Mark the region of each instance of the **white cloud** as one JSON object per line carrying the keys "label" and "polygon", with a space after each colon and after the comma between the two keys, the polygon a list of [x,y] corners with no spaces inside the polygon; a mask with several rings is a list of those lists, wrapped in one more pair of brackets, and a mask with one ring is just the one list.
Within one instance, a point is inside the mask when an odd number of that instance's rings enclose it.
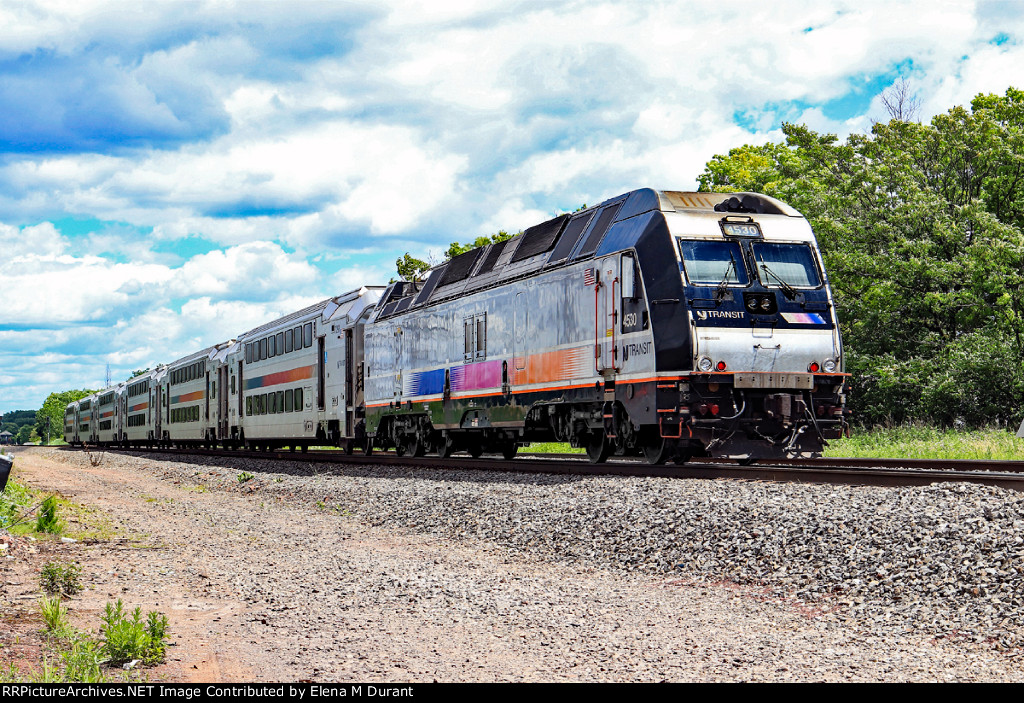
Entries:
{"label": "white cloud", "polygon": [[[561,209],[595,203],[635,187],[691,188],[708,158],[742,144],[778,140],[780,120],[796,120],[843,137],[884,116],[871,88],[903,71],[923,101],[923,120],[985,92],[1024,85],[1024,17],[1011,5],[951,2],[790,2],[784,9],[764,3],[574,2],[199,3],[152,2],[27,2],[0,4],[0,58],[33,57],[31,63],[6,63],[6,85],[29,86],[29,92],[0,89],[6,155],[0,161],[0,220],[32,226],[0,225],[0,287],[6,314],[0,342],[70,357],[50,364],[75,370],[64,385],[82,387],[79,377],[100,378],[104,363],[137,368],[240,332],[315,299],[393,276],[393,258],[407,250],[420,257],[485,233],[534,225]],[[84,236],[64,236],[51,222],[68,217],[115,222]],[[198,237],[218,248],[192,257],[174,245]],[[838,104],[853,94],[865,114],[840,114]],[[17,384],[36,387],[24,363],[18,363]]]}

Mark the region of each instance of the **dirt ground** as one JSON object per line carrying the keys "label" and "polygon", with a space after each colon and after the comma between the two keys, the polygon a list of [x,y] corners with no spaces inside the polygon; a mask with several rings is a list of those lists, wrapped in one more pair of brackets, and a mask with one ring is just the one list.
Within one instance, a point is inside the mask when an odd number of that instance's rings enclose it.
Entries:
{"label": "dirt ground", "polygon": [[492,545],[369,526],[359,518],[244,489],[208,490],[197,478],[203,467],[146,459],[123,460],[111,453],[96,467],[80,453],[35,449],[17,454],[14,476],[37,490],[56,493],[82,509],[68,510],[69,534],[88,535],[76,541],[12,539],[0,559],[0,666],[34,667],[44,646],[38,612],[39,568],[53,558],[81,563],[85,590],[69,602],[74,625],[96,632],[105,603],[121,598],[126,606],[161,611],[169,617],[171,642],[166,663],[147,671],[148,680],[182,682],[305,681],[373,682],[474,681],[724,681],[1023,680],[1024,668],[1018,660],[982,646],[957,645],[907,637],[879,638],[822,624],[805,608],[760,598],[756,590],[649,576],[632,576],[529,560]]}

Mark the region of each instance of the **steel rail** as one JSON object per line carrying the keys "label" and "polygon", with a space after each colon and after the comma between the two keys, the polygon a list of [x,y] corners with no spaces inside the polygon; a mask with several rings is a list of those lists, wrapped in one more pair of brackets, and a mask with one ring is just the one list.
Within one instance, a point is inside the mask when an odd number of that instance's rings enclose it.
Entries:
{"label": "steel rail", "polygon": [[640,459],[618,458],[599,464],[591,464],[584,455],[523,454],[510,460],[486,455],[478,459],[462,456],[443,458],[429,456],[413,457],[380,452],[367,456],[361,453],[351,455],[336,450],[259,452],[215,449],[149,449],[89,448],[93,452],[100,451],[178,454],[213,457],[299,461],[312,463],[363,466],[392,466],[398,468],[454,469],[568,475],[599,475],[645,477],[754,480],[759,481],[886,486],[921,486],[935,483],[966,482],[1024,491],[1024,462],[975,461],[971,460],[859,459],[828,458],[789,460],[763,460],[747,467],[726,459],[701,459],[681,464],[649,465]]}

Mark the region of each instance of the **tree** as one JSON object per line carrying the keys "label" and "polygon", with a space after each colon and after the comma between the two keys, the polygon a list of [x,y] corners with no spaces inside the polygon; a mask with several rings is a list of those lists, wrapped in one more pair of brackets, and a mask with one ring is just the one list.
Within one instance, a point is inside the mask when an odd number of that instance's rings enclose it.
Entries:
{"label": "tree", "polygon": [[21,445],[29,443],[33,437],[34,431],[33,427],[30,425],[24,425],[18,431],[14,438],[15,443]]}
{"label": "tree", "polygon": [[779,197],[803,212],[815,229],[834,291],[854,384],[851,406],[862,422],[929,420],[942,424],[1002,422],[1016,424],[1022,409],[1024,341],[1024,93],[1010,87],[1005,96],[979,95],[968,109],[958,106],[924,124],[909,121],[904,107],[887,123],[875,123],[870,135],[853,134],[843,144],[833,135],[820,135],[802,125],[784,124],[786,144],[740,147],[710,161],[700,179],[701,190],[751,190]]}
{"label": "tree", "polygon": [[33,428],[37,435],[45,441],[51,441],[55,438],[63,435],[65,410],[68,404],[95,393],[93,390],[70,390],[61,392],[53,392],[48,396],[41,409],[36,412],[36,420]]}
{"label": "tree", "polygon": [[418,281],[422,280],[422,275],[432,267],[429,263],[413,257],[407,251],[403,257],[396,260],[396,268],[401,280],[408,281]]}
{"label": "tree", "polygon": [[903,76],[898,81],[881,94],[881,101],[892,119],[902,121],[918,121],[921,106],[920,101],[912,91],[908,82]]}

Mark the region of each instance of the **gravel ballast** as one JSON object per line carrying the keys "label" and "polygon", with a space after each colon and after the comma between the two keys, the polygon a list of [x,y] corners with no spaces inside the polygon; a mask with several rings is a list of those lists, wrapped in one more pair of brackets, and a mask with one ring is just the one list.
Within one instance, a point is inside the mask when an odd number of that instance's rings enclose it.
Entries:
{"label": "gravel ballast", "polygon": [[[913,488],[858,487],[757,482],[512,474],[483,471],[324,466],[301,462],[269,462],[242,457],[183,461],[168,455],[106,455],[104,462],[207,490],[245,494],[249,499],[302,505],[379,528],[398,528],[457,545],[484,544],[512,558],[545,561],[555,566],[623,573],[623,578],[669,578],[703,585],[732,584],[773,602],[788,602],[823,627],[840,627],[883,645],[895,633],[907,633],[933,641],[975,646],[1015,658],[1024,642],[1024,539],[1024,497],[1003,489],[966,484],[947,484]],[[434,574],[389,575],[381,590],[429,591],[442,600],[476,600],[501,611],[501,591],[464,593]],[[273,587],[237,582],[253,603],[274,603]],[[48,460],[88,466],[85,456],[78,452],[46,451]]]}

